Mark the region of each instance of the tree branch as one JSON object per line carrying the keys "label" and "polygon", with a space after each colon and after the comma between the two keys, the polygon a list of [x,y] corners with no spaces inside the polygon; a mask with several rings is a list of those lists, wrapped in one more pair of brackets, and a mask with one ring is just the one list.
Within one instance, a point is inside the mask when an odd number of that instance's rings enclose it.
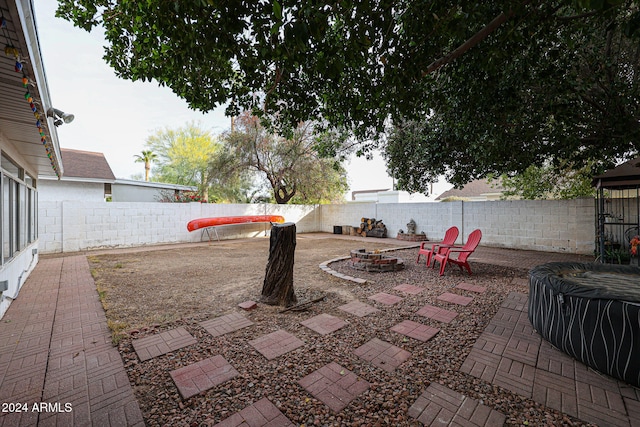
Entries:
{"label": "tree branch", "polygon": [[495,18],[486,26],[479,31],[452,52],[451,53],[432,62],[422,73],[423,77],[438,69],[438,68],[451,62],[461,56],[467,51],[479,43],[492,33],[512,16],[515,12],[510,11],[507,13],[502,13]]}

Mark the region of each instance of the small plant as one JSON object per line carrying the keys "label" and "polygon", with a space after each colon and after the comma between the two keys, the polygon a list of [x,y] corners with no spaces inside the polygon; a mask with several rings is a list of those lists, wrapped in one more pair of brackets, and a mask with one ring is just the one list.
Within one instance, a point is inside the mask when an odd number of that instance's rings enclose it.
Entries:
{"label": "small plant", "polygon": [[202,196],[198,192],[190,191],[181,191],[177,192],[167,191],[161,191],[158,200],[159,202],[172,203],[178,203],[203,202]]}
{"label": "small plant", "polygon": [[609,263],[618,264],[629,264],[631,257],[631,253],[625,250],[621,249],[606,249],[605,254],[606,259]]}
{"label": "small plant", "polygon": [[121,340],[128,335],[123,331],[129,327],[128,323],[123,322],[119,321],[115,321],[108,319],[107,324],[109,328],[112,332],[112,342],[116,347]]}

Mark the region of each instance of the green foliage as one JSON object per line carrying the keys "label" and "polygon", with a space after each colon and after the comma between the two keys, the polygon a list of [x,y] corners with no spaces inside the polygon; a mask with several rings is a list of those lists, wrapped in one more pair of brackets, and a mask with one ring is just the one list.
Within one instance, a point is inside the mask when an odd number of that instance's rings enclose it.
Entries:
{"label": "green foliage", "polygon": [[172,183],[197,187],[199,196],[204,203],[209,201],[211,182],[212,178],[208,167],[210,161],[221,153],[222,144],[211,134],[194,123],[190,123],[178,129],[168,129],[158,130],[152,135],[147,138],[146,144],[156,155],[156,161],[153,175],[155,180],[162,182]]}
{"label": "green foliage", "polygon": [[389,168],[401,188],[414,192],[427,190],[426,184],[442,173],[456,186],[489,175],[520,174],[532,165],[540,167],[550,163],[555,170],[562,169],[562,161],[578,169],[595,161],[598,167],[609,167],[621,158],[633,155],[640,147],[640,97],[640,80],[635,77],[640,71],[638,40],[625,37],[623,29],[630,15],[636,14],[637,5],[613,8],[604,13],[581,13],[559,2],[546,2],[528,7],[530,14],[518,20],[509,20],[489,38],[443,69],[426,77],[424,81],[424,116],[410,115],[397,122],[384,149]]}
{"label": "green foliage", "polygon": [[595,189],[591,186],[592,177],[600,171],[592,169],[593,163],[577,170],[567,165],[561,169],[555,169],[548,165],[540,167],[536,166],[530,166],[521,174],[513,176],[502,175],[498,181],[504,189],[503,194],[504,198],[539,199],[571,199],[583,197],[595,197]]}
{"label": "green foliage", "polygon": [[163,129],[148,137],[146,144],[156,155],[156,161],[154,169],[154,176],[158,181],[176,184],[196,186],[198,190],[198,201],[205,202],[244,202],[248,200],[246,194],[251,192],[252,183],[249,175],[240,173],[220,174],[209,167],[212,162],[224,157],[223,144],[208,131],[201,128],[193,122],[177,129]]}
{"label": "green foliage", "polygon": [[392,175],[410,191],[426,192],[425,184],[442,171],[456,186],[483,176],[521,173],[528,167],[564,159],[579,167],[594,159],[604,164],[638,153],[640,146],[638,56],[639,5],[637,1],[603,0],[561,0],[538,2],[507,0],[484,2],[470,1],[379,0],[374,2],[280,0],[272,2],[232,2],[204,0],[175,2],[96,0],[59,0],[58,15],[87,30],[102,24],[107,42],[104,58],[120,77],[135,80],[154,80],[169,87],[193,108],[207,111],[229,102],[227,112],[234,115],[245,109],[268,118],[280,135],[290,136],[301,122],[320,121],[317,132],[330,128],[346,129],[359,140],[361,153],[383,140],[389,122],[400,128],[394,133],[407,135],[414,122],[429,120],[422,135],[414,135],[407,141],[392,137],[385,145]]}
{"label": "green foliage", "polygon": [[335,141],[344,141],[338,132],[324,132],[317,136],[311,123],[301,123],[287,138],[272,133],[262,125],[257,117],[245,113],[237,119],[237,130],[226,135],[224,154],[210,167],[222,176],[234,172],[252,170],[264,180],[271,191],[271,196],[276,203],[283,204],[291,202],[303,204],[323,203],[341,200],[348,187],[346,179],[346,171],[337,159],[320,156],[317,151],[318,139],[332,140],[329,145],[336,147],[341,144]]}

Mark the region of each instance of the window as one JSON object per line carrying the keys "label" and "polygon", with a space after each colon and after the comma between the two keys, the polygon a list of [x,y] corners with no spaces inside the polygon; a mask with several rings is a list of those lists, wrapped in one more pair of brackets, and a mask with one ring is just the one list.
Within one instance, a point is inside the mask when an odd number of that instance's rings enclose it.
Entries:
{"label": "window", "polygon": [[36,180],[28,174],[11,159],[3,153],[0,157],[0,237],[2,241],[0,248],[1,253],[0,260],[3,264],[10,260],[20,251],[25,249],[27,245],[35,241],[37,237],[37,201]]}
{"label": "window", "polygon": [[11,240],[10,211],[11,202],[10,199],[10,179],[2,173],[2,178],[2,250],[3,254],[2,259],[3,263],[11,258],[12,256],[10,244]]}

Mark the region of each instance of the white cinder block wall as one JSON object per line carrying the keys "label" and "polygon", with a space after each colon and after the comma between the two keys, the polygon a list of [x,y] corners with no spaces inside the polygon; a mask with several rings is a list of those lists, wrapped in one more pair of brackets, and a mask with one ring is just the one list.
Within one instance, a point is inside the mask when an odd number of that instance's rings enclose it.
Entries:
{"label": "white cinder block wall", "polygon": [[[128,247],[159,244],[187,242],[198,242],[209,237],[200,230],[189,233],[185,225],[192,219],[207,217],[251,215],[283,215],[288,222],[295,222],[298,233],[318,231],[317,223],[321,212],[314,206],[231,204],[171,203],[100,202],[70,201],[57,202],[45,201],[39,203],[39,245],[41,253],[71,252],[105,248]],[[229,239],[265,235],[270,229],[268,224],[249,224],[218,227],[218,236],[222,239]],[[215,234],[211,234],[211,238],[216,239]]]}
{"label": "white cinder block wall", "polygon": [[[478,227],[483,232],[482,245],[543,251],[593,254],[595,238],[595,204],[592,198],[556,201],[505,201],[426,203],[357,203],[312,206],[306,205],[166,203],[156,203],[69,201],[41,201],[39,205],[39,247],[41,253],[69,252],[96,249],[199,241],[208,237],[200,231],[189,233],[186,228],[187,222],[195,218],[246,215],[283,215],[287,222],[295,222],[298,233],[315,232],[333,233],[333,226],[359,226],[362,217],[380,219],[385,223],[389,237],[395,237],[401,228],[406,232],[408,222],[412,219],[417,223],[417,232],[424,231],[429,239],[435,241],[441,239],[449,226],[456,225],[461,229],[458,243],[463,243],[470,232]],[[267,235],[270,228],[267,223],[217,227],[218,235],[222,240]]]}

